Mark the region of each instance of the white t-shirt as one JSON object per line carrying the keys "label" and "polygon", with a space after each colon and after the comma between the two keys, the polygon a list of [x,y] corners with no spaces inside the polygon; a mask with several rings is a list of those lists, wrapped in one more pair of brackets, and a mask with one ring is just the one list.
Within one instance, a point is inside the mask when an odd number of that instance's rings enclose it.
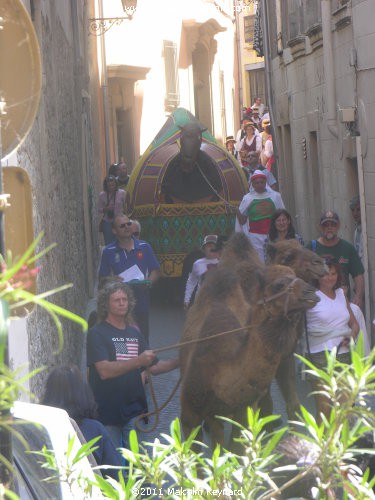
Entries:
{"label": "white t-shirt", "polygon": [[217,258],[209,259],[205,257],[194,262],[192,270],[187,280],[185,291],[184,304],[189,304],[193,293],[196,287],[200,286],[203,280],[204,274],[212,269],[216,268],[219,261]]}
{"label": "white t-shirt", "polygon": [[[343,290],[340,288],[335,291],[335,297],[333,300],[319,290],[315,293],[319,296],[320,300],[312,309],[307,310],[306,314],[308,335],[310,351],[312,353],[322,352],[326,349],[331,350],[339,345],[344,338],[351,335],[351,329],[349,325],[350,316],[345,295]],[[341,347],[339,353],[349,352],[349,347]]]}
{"label": "white t-shirt", "polygon": [[267,138],[264,148],[264,153],[267,158],[268,159],[272,157],[273,153],[273,143],[271,138]]}
{"label": "white t-shirt", "polygon": [[355,305],[357,304],[350,303],[350,306],[353,313],[359,325],[360,333],[362,330],[364,345],[364,352],[365,356],[368,356],[371,350],[371,340],[368,335],[367,330],[365,319],[363,314],[359,306]]}

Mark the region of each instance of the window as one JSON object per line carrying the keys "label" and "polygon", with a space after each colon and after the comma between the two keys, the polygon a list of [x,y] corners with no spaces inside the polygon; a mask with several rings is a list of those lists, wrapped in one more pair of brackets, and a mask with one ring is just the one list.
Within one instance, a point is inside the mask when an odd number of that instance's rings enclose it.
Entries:
{"label": "window", "polygon": [[264,104],[265,100],[265,78],[264,69],[263,68],[259,69],[255,69],[248,71],[249,80],[250,88],[250,93],[251,103],[253,103],[256,97],[261,97]]}
{"label": "window", "polygon": [[283,20],[287,20],[288,30],[288,40],[294,39],[294,38],[307,32],[311,27],[321,23],[321,15],[320,0],[287,0],[289,1],[282,4]]}
{"label": "window", "polygon": [[304,32],[305,32],[311,27],[321,23],[321,5],[320,1],[316,0],[303,0],[303,10]]}
{"label": "window", "polygon": [[163,49],[165,68],[165,77],[166,87],[165,106],[167,111],[172,111],[178,106],[180,101],[179,88],[178,73],[177,48],[177,44],[171,41],[163,40]]}
{"label": "window", "polygon": [[253,45],[254,35],[254,27],[255,15],[251,15],[247,16],[244,16],[244,40],[246,44],[251,44],[251,46]]}
{"label": "window", "polygon": [[302,6],[302,0],[288,0],[288,15],[289,35],[289,39],[292,39],[298,36],[304,30],[301,30],[301,24],[302,18],[301,20]]}

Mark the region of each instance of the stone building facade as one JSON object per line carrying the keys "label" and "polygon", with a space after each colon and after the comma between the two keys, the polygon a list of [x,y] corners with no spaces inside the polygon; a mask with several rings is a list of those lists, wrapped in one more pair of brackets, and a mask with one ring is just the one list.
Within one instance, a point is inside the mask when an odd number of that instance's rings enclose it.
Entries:
{"label": "stone building facade", "polygon": [[[29,13],[39,41],[42,66],[42,86],[40,104],[35,121],[27,138],[14,154],[2,161],[3,171],[12,166],[18,166],[25,170],[31,180],[33,225],[32,232],[35,236],[43,230],[44,236],[38,251],[55,242],[57,246],[40,260],[41,269],[37,279],[37,292],[41,293],[71,282],[73,287],[48,299],[84,317],[87,303],[94,292],[95,269],[99,251],[96,210],[96,197],[101,184],[100,163],[100,106],[95,46],[89,38],[87,20],[90,15],[90,3],[84,0],[40,1],[27,1],[23,3]],[[69,321],[63,321],[64,335],[64,345],[60,354],[54,354],[58,349],[58,336],[52,318],[39,308],[35,308],[27,317],[12,324],[10,335],[10,360],[13,367],[29,363],[30,370],[59,362],[81,363],[84,343],[84,334],[79,326]],[[44,378],[43,374],[32,379],[31,389],[39,395]],[[17,199],[11,199],[11,205],[17,204]]]}
{"label": "stone building facade", "polygon": [[294,216],[299,232],[308,240],[317,236],[317,225],[322,210],[329,208],[336,210],[342,218],[341,236],[352,241],[354,226],[349,207],[349,201],[356,193],[361,197],[362,223],[365,247],[365,261],[367,284],[366,296],[367,300],[366,309],[368,321],[374,313],[372,302],[375,295],[375,227],[374,223],[375,197],[375,135],[373,123],[375,119],[373,85],[375,74],[375,53],[372,46],[375,36],[375,32],[372,21],[375,4],[374,0],[272,0],[263,3],[266,11],[265,25],[266,29],[267,60],[270,78],[270,93],[278,159],[279,182],[286,206]]}

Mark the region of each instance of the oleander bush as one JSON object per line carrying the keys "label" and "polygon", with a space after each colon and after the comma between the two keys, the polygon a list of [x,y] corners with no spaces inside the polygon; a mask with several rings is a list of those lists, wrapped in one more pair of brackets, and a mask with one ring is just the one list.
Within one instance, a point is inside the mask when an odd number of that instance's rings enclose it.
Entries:
{"label": "oleander bush", "polygon": [[[184,498],[188,499],[227,498],[250,499],[298,498],[341,499],[368,499],[375,498],[373,491],[375,484],[373,456],[375,452],[373,444],[374,414],[369,405],[370,398],[375,395],[374,351],[366,358],[362,357],[363,345],[352,346],[352,365],[343,365],[335,360],[335,353],[327,353],[328,365],[327,373],[317,369],[306,359],[300,357],[310,372],[324,383],[323,390],[332,398],[333,404],[330,418],[318,424],[312,414],[302,406],[297,420],[273,432],[267,432],[268,426],[277,420],[278,416],[260,417],[259,412],[248,409],[247,427],[240,427],[239,443],[244,451],[239,454],[218,447],[210,451],[207,445],[196,441],[198,429],[185,439],[182,435],[179,419],[175,419],[170,425],[170,435],[163,434],[152,443],[138,443],[136,433],[132,430],[129,450],[123,448],[122,452],[128,463],[123,475],[120,471],[119,482],[96,475],[96,479],[104,498],[117,499],[161,498],[165,499]],[[339,403],[344,392],[347,398],[345,403]],[[200,451],[196,452],[197,444],[201,444]]]}
{"label": "oleander bush", "polygon": [[[300,357],[307,370],[322,382],[322,390],[333,402],[330,417],[318,424],[314,416],[303,407],[295,421],[270,433],[267,429],[278,421],[278,416],[261,417],[258,412],[248,408],[246,427],[222,418],[227,424],[239,426],[238,448],[243,451],[235,453],[219,446],[211,450],[206,444],[197,442],[198,428],[189,436],[183,437],[179,420],[171,422],[169,435],[163,434],[152,443],[139,443],[133,430],[130,437],[130,450],[121,450],[128,465],[119,472],[118,481],[105,477],[105,468],[98,468],[95,481],[79,476],[84,498],[92,498],[89,493],[95,486],[100,488],[104,499],[172,499],[176,498],[197,499],[217,498],[262,499],[286,498],[353,499],[357,500],[374,498],[375,476],[373,432],[375,424],[371,401],[375,396],[374,349],[367,358],[363,354],[363,343],[360,339],[357,345],[352,344],[352,365],[344,365],[336,361],[335,352],[326,353],[328,365],[327,371],[318,370],[308,359]],[[38,271],[32,265],[37,257],[31,256],[38,241],[18,262],[3,261],[0,281],[0,438],[12,431],[10,410],[22,387],[22,381],[5,364],[8,314],[33,302],[47,309],[54,319],[62,343],[63,338],[59,316],[66,317],[86,327],[84,320],[45,300],[49,293],[34,295],[27,290]],[[67,443],[66,463],[57,463],[51,450],[44,448],[36,456],[50,472],[50,480],[72,484],[72,471],[78,462],[92,452],[96,445],[94,440],[83,445],[77,453],[73,452],[72,442]],[[9,488],[11,467],[9,460],[0,451],[0,498],[16,498]]]}

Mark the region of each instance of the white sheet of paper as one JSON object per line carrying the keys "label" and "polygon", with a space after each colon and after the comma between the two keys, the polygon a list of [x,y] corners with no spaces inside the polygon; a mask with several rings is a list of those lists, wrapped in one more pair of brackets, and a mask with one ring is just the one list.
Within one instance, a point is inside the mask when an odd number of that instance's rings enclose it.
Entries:
{"label": "white sheet of paper", "polygon": [[119,275],[122,279],[124,282],[128,282],[132,280],[144,280],[145,278],[144,274],[142,272],[137,265],[134,265],[120,274]]}

